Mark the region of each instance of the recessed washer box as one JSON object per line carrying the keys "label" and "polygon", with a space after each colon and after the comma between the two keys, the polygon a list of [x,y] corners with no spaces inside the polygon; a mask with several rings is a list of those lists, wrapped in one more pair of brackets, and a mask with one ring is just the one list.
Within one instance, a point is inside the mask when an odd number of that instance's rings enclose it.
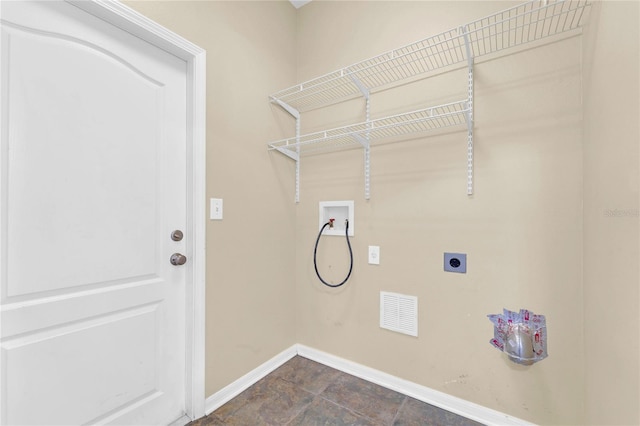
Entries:
{"label": "recessed washer box", "polygon": [[466,254],[462,253],[444,253],[444,271],[451,272],[462,273],[466,273],[466,269],[467,263]]}
{"label": "recessed washer box", "polygon": [[330,219],[334,219],[334,224],[333,228],[326,227],[322,234],[324,235],[345,236],[345,220],[349,219],[349,225],[348,236],[354,236],[355,225],[354,220],[354,200],[349,200],[347,201],[325,201],[319,203],[319,231]]}

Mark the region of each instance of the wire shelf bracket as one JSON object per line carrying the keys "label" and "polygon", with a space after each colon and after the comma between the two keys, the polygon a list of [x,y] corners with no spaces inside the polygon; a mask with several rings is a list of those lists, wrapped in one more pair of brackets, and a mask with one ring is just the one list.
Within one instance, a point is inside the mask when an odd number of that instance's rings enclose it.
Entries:
{"label": "wire shelf bracket", "polygon": [[[280,147],[275,147],[276,150],[295,161],[295,202],[299,204],[300,184],[300,151],[299,147],[294,151]],[[299,142],[301,125],[301,116],[298,110],[285,102],[277,98],[271,97],[272,102],[274,102],[295,118],[296,124],[295,126],[296,132],[295,140]]]}

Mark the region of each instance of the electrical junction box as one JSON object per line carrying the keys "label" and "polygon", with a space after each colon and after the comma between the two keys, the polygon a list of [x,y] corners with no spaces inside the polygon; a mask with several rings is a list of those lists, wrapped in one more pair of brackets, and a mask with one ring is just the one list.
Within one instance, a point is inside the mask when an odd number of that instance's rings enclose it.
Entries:
{"label": "electrical junction box", "polygon": [[353,199],[348,201],[324,201],[319,203],[319,231],[330,219],[334,219],[333,229],[328,226],[323,230],[323,235],[345,236],[346,226],[345,222],[348,218],[349,224],[348,234],[350,237],[354,236],[355,225],[354,220],[354,203]]}

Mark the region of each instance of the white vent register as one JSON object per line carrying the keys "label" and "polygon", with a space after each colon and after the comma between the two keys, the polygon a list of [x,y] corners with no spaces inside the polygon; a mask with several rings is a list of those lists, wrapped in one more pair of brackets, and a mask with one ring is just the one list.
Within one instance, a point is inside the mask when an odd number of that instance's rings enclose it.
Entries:
{"label": "white vent register", "polygon": [[393,331],[417,337],[418,333],[417,312],[418,312],[417,303],[417,297],[387,292],[380,292],[380,327]]}

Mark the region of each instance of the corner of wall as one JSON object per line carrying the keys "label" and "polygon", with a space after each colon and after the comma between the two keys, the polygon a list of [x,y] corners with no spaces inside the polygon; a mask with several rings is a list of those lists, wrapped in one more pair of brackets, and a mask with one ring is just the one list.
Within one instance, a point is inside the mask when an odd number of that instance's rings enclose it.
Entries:
{"label": "corner of wall", "polygon": [[590,23],[585,34],[584,55],[584,101],[583,108],[584,158],[583,261],[585,384],[584,408],[585,424],[640,424],[640,414],[637,402],[640,398],[639,344],[640,328],[639,273],[638,268],[640,232],[639,221],[640,152],[639,148],[640,130],[637,123],[640,115],[639,54],[639,38],[640,8],[637,2],[594,2]]}

